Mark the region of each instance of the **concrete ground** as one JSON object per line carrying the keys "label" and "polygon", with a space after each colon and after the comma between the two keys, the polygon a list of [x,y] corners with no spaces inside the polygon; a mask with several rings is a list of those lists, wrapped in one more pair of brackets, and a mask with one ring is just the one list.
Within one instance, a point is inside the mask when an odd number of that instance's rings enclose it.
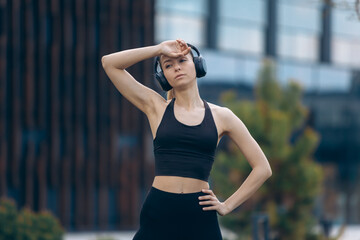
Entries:
{"label": "concrete ground", "polygon": [[[95,240],[100,238],[100,237],[104,238],[105,237],[111,237],[112,240],[132,240],[136,232],[137,231],[122,231],[120,232],[99,232],[93,233],[89,232],[75,233],[69,233],[65,234],[65,236],[64,240]],[[223,228],[221,228],[222,236],[228,240],[236,240],[236,235],[233,233]]]}
{"label": "concrete ground", "polygon": [[[133,236],[135,235],[135,231],[122,231],[120,232],[98,232],[94,233],[92,232],[70,233],[65,234],[64,240],[96,240],[101,237],[110,237],[115,240],[132,240]],[[350,225],[346,226],[345,230],[342,236],[339,240],[360,240],[360,225]],[[221,227],[221,231],[224,239],[231,240],[236,240],[236,235],[229,231]],[[340,226],[334,226],[331,231],[331,236],[337,236],[340,230]],[[319,229],[317,226],[317,232]]]}

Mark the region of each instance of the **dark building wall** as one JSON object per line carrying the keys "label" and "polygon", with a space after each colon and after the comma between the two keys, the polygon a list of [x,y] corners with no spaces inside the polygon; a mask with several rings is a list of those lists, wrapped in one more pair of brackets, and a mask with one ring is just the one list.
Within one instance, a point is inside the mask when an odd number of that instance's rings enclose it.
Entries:
{"label": "dark building wall", "polygon": [[[148,0],[0,0],[0,195],[15,198],[19,208],[26,206],[36,211],[47,209],[57,215],[67,230],[126,229],[137,227],[141,202],[153,176],[153,166],[149,152],[149,133],[147,120],[143,114],[119,94],[102,69],[101,59],[103,55],[129,48],[149,45],[153,44],[153,36],[154,0]],[[152,68],[152,60],[133,65],[129,70],[137,80],[148,86],[153,87]]]}

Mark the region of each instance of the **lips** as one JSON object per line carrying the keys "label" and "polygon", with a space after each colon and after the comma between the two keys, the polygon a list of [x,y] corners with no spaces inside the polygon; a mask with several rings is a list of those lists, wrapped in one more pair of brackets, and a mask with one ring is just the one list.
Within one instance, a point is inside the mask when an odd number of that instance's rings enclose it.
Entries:
{"label": "lips", "polygon": [[176,76],[175,79],[176,79],[185,75],[186,74],[180,74]]}

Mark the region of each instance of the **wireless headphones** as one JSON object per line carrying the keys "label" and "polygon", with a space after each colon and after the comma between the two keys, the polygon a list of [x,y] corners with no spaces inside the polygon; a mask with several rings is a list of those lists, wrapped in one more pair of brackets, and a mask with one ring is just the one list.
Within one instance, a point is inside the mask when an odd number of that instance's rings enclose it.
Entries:
{"label": "wireless headphones", "polygon": [[[196,58],[194,55],[193,59],[195,67],[196,73],[196,78],[200,78],[206,75],[207,69],[207,68],[205,60],[200,54],[199,50],[194,46],[188,43],[186,44],[197,53],[197,54]],[[173,88],[172,87],[168,82],[161,68],[159,61],[160,61],[160,57],[158,55],[155,59],[154,70],[155,77],[164,91],[168,91]],[[158,68],[160,68],[159,72]]]}

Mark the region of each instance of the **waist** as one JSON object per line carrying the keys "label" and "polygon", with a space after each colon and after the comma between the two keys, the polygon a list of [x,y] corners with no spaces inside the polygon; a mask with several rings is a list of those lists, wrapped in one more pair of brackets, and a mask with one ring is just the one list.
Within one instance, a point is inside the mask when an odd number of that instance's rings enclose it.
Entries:
{"label": "waist", "polygon": [[210,188],[208,182],[198,179],[186,177],[172,176],[155,176],[152,186],[159,189],[163,191],[174,193],[186,193],[201,192],[202,189],[208,189]]}

